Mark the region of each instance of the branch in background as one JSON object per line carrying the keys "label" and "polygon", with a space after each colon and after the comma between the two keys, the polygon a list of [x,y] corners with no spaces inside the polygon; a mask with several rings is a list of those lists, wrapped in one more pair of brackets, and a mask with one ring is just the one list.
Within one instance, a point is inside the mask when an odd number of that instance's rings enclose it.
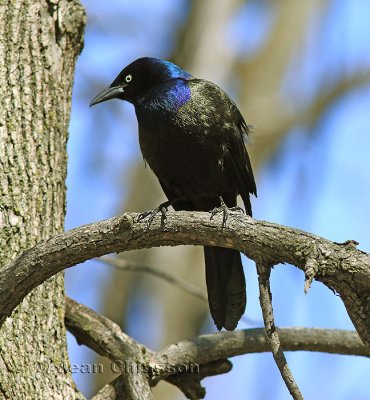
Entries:
{"label": "branch in background", "polygon": [[280,340],[279,335],[275,326],[272,302],[272,297],[270,289],[270,278],[271,266],[266,262],[260,261],[256,263],[257,268],[260,296],[260,301],[264,322],[266,335],[276,364],[287,387],[294,400],[303,400],[302,394],[291,372],[284,355]]}
{"label": "branch in background", "polygon": [[368,297],[370,290],[370,255],[358,250],[352,245],[338,244],[308,233],[281,225],[255,220],[247,216],[229,218],[227,227],[220,229],[221,223],[219,216],[210,221],[208,212],[168,212],[165,229],[161,227],[160,218],[156,218],[148,230],[145,224],[137,222],[138,213],[127,213],[107,220],[86,225],[55,236],[46,241],[40,243],[25,252],[4,269],[0,277],[0,322],[3,323],[5,319],[22,299],[37,285],[64,269],[93,258],[111,253],[165,245],[210,245],[236,249],[244,253],[253,260],[268,259],[270,265],[287,262],[305,271],[307,259],[314,259],[318,266],[315,279],[322,282],[339,293],[362,340],[370,347],[370,308]]}
{"label": "branch in background", "polygon": [[[135,262],[122,259],[123,258],[111,257],[103,257],[101,258],[97,258],[96,261],[101,262],[105,264],[124,271],[137,272],[147,273],[148,274],[154,276],[167,282],[190,295],[191,295],[208,304],[208,300],[207,296],[204,291],[187,281],[166,272],[160,271],[158,269]],[[247,324],[254,325],[260,325],[260,322],[252,319],[244,315],[240,320]]]}
{"label": "branch in background", "polygon": [[204,292],[204,291],[187,281],[176,277],[172,275],[149,266],[142,265],[136,262],[126,260],[119,258],[107,257],[103,257],[103,258],[95,260],[103,263],[125,271],[130,271],[147,273],[163,280],[173,285],[187,293],[203,301],[208,302],[207,297]]}
{"label": "branch in background", "polygon": [[[353,91],[370,84],[370,69],[360,69],[349,74],[343,76],[318,94],[315,99],[307,107],[302,113],[300,112],[295,115],[295,117],[292,116],[292,121],[295,120],[295,124],[302,122],[310,126],[316,125],[318,121],[326,111],[327,112],[332,107],[335,102],[340,100],[347,94]],[[326,75],[323,79],[327,79]]]}
{"label": "branch in background", "polygon": [[[309,127],[314,132],[312,127],[317,124],[324,114],[324,113],[328,112],[335,102],[341,100],[346,94],[370,84],[370,70],[359,70],[342,77],[323,90],[303,109],[299,111],[295,110],[293,114],[289,116],[279,130],[281,131],[278,136],[284,135],[284,133],[290,132],[293,127],[300,124],[304,124]],[[269,140],[277,133],[268,132],[263,139],[263,141]]]}
{"label": "branch in background", "polygon": [[304,46],[306,36],[313,21],[318,15],[322,15],[330,2],[329,0],[315,0],[307,2],[292,2],[288,0],[282,0],[277,3],[271,2],[271,10],[275,16],[265,40],[251,57],[245,57],[236,61],[235,74],[240,77],[240,86],[239,105],[243,114],[247,117],[248,121],[258,126],[258,138],[250,150],[254,169],[258,171],[264,161],[270,157],[286,135],[290,132],[291,126],[287,129],[287,121],[291,116],[291,96],[285,99],[282,95],[282,85],[286,82],[287,76],[291,77],[292,60],[297,60]]}
{"label": "branch in background", "polygon": [[[238,12],[241,4],[241,0],[219,0],[216,8],[213,0],[204,0],[200,1],[192,0],[189,5],[189,13],[183,25],[178,31],[177,42],[172,55],[172,60],[183,68],[190,71],[194,76],[201,78],[206,78],[211,81],[218,83],[224,82],[231,76],[230,72],[236,55],[236,50],[229,42],[229,37],[230,21]],[[216,46],[212,45],[215,43],[219,44]],[[213,67],[217,65],[217,69]]]}
{"label": "branch in background", "polygon": [[[277,117],[270,119],[275,122],[273,126],[264,126],[264,130],[259,130],[258,139],[254,145],[255,148],[254,153],[256,153],[258,158],[257,163],[261,164],[270,154],[274,152],[285,136],[296,126],[304,124],[314,133],[315,131],[313,128],[330,109],[336,102],[341,100],[346,94],[370,84],[370,70],[358,70],[349,75],[344,76],[329,86],[321,90],[319,94],[303,108],[299,110],[294,109],[290,114],[280,111]],[[281,98],[276,98],[276,103],[281,103]],[[274,110],[280,110],[280,107],[275,107]],[[287,110],[292,107],[286,107]]]}
{"label": "branch in background", "polygon": [[[245,330],[230,332],[225,331],[200,336],[194,339],[181,341],[166,348],[156,353],[125,335],[115,323],[84,306],[77,303],[70,298],[66,298],[66,309],[65,322],[68,329],[76,338],[79,344],[84,344],[100,354],[107,357],[117,365],[121,367],[122,373],[136,377],[136,371],[148,371],[141,377],[147,379],[150,386],[154,386],[163,379],[177,386],[188,398],[195,399],[204,397],[204,390],[201,385],[201,380],[205,377],[227,372],[231,369],[231,365],[227,358],[244,354],[270,351],[270,346],[263,328]],[[278,330],[282,345],[286,351],[293,350],[317,351],[331,353],[370,356],[366,348],[359,338],[356,332],[339,330],[314,329],[302,328],[286,328]],[[126,386],[127,378],[118,377],[115,381],[103,388],[94,399],[113,399],[120,393],[121,398],[125,399],[127,395]],[[189,367],[187,373],[179,372],[184,370],[184,365]]]}
{"label": "branch in background", "polygon": [[[162,360],[167,359],[169,363],[175,361],[181,364],[190,358],[200,363],[210,362],[214,359],[223,359],[246,354],[266,352],[271,351],[265,332],[265,328],[254,328],[245,330],[231,331],[225,331],[202,335],[194,339],[181,341],[175,345],[171,345],[157,353],[156,360]],[[281,341],[282,345],[285,351],[305,351],[324,352],[333,354],[354,355],[370,357],[369,353],[356,332],[347,330],[324,329],[314,328],[277,328]],[[176,349],[177,352],[175,360],[171,358],[171,354]],[[180,359],[178,354],[182,354],[184,358]]]}

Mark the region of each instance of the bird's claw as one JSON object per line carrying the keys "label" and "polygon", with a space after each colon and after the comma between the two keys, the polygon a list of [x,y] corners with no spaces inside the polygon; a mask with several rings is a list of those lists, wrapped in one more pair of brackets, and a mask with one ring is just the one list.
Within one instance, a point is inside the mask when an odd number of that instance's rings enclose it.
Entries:
{"label": "bird's claw", "polygon": [[229,210],[234,212],[234,211],[236,212],[240,212],[243,216],[245,213],[245,212],[243,208],[239,206],[234,206],[236,207],[229,208]]}
{"label": "bird's claw", "polygon": [[221,212],[223,213],[222,227],[223,229],[226,225],[227,220],[229,216],[230,210],[231,212],[235,211],[242,212],[240,213],[244,214],[244,210],[239,206],[235,206],[230,208],[226,206],[221,196],[220,199],[221,205],[218,207],[216,207],[210,211],[211,215],[210,219],[212,220],[215,215]]}
{"label": "bird's claw", "polygon": [[161,227],[163,227],[167,218],[166,214],[168,210],[168,208],[165,204],[161,204],[160,206],[155,209],[146,211],[139,214],[137,221],[140,222],[149,217],[147,223],[147,229],[149,229],[156,215],[160,212],[161,212]]}

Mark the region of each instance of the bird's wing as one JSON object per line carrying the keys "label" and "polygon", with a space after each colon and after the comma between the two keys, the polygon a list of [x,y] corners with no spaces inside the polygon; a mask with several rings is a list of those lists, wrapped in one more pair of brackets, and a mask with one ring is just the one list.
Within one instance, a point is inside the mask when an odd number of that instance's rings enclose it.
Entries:
{"label": "bird's wing", "polygon": [[257,191],[253,173],[249,156],[245,147],[245,142],[244,138],[249,135],[249,129],[243,117],[235,104],[229,99],[230,103],[230,109],[235,128],[230,136],[228,148],[231,162],[235,171],[238,182],[238,188],[239,190],[247,211],[250,216],[251,214],[251,208],[249,196],[250,193],[257,196]]}
{"label": "bird's wing", "polygon": [[206,109],[213,120],[213,124],[217,135],[221,134],[227,149],[227,153],[225,161],[227,169],[231,171],[232,175],[236,177],[238,190],[243,200],[247,213],[251,216],[251,208],[249,194],[257,194],[256,186],[250,161],[245,145],[249,132],[249,128],[236,105],[223,90],[213,83],[202,79],[193,78],[187,82],[191,89],[192,95],[198,106],[203,110],[198,114],[202,115],[206,114]]}

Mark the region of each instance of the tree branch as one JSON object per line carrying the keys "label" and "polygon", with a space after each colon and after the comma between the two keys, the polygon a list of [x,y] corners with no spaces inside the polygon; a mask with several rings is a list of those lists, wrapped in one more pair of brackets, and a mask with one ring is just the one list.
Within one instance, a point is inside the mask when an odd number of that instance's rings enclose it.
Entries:
{"label": "tree branch", "polygon": [[168,273],[154,268],[149,266],[115,257],[104,257],[96,260],[98,261],[122,270],[127,271],[141,272],[149,274],[161,279],[173,285],[187,293],[203,301],[208,302],[205,292],[196,286],[187,281]]}
{"label": "tree branch", "polygon": [[[100,354],[109,358],[115,366],[120,367],[123,374],[130,375],[133,381],[138,373],[143,372],[142,379],[146,379],[149,385],[153,386],[163,379],[177,386],[188,398],[193,399],[204,398],[205,392],[200,381],[205,377],[228,372],[232,367],[227,358],[250,353],[266,352],[271,350],[264,328],[244,330],[231,332],[219,332],[200,336],[194,339],[181,341],[156,353],[124,334],[114,322],[67,297],[66,306],[65,322],[68,329],[76,338],[79,344],[84,344]],[[286,351],[306,350],[342,354],[369,356],[366,348],[355,331],[299,328],[278,329],[282,345]],[[93,399],[97,400],[123,398],[130,399],[126,386],[131,383],[119,376],[115,381],[101,389]],[[185,366],[187,372],[183,372]]]}
{"label": "tree branch", "polygon": [[305,271],[308,258],[316,260],[318,266],[315,279],[322,282],[331,289],[339,293],[362,340],[370,347],[370,255],[358,250],[352,245],[335,243],[311,234],[295,229],[263,221],[258,221],[246,216],[229,218],[227,227],[221,230],[221,222],[218,216],[210,221],[208,213],[194,212],[168,212],[165,228],[161,228],[160,217],[156,218],[150,228],[146,229],[146,223],[137,222],[138,213],[128,213],[106,220],[83,226],[53,237],[32,247],[4,269],[0,277],[0,322],[2,323],[20,301],[36,286],[55,274],[67,268],[90,259],[111,253],[167,245],[173,246],[182,244],[195,245],[211,245],[238,249],[254,260],[265,259],[271,265],[287,262]]}
{"label": "tree branch", "polygon": [[170,364],[161,358],[157,362],[155,353],[122,332],[118,325],[101,315],[67,297],[65,319],[66,327],[75,336],[78,343],[86,345],[101,355],[108,357],[114,364],[114,368],[122,373],[122,377],[116,379],[113,385],[105,386],[94,398],[99,399],[120,398],[127,399],[142,399],[151,398],[149,386],[155,386],[160,380],[165,379],[179,388],[190,399],[204,398],[205,391],[200,382],[205,377],[229,372],[232,364],[226,360],[215,359],[203,365],[177,362]]}
{"label": "tree branch", "polygon": [[66,306],[66,315],[65,319],[66,325],[71,333],[75,335],[79,342],[85,344],[94,350],[99,354],[109,357],[115,364],[116,369],[120,371],[122,383],[125,389],[125,395],[127,399],[134,400],[146,400],[152,399],[152,396],[148,381],[147,372],[147,362],[146,348],[140,345],[131,338],[122,332],[118,325],[103,316],[96,313],[87,307],[78,303],[67,297]]}
{"label": "tree branch", "polygon": [[272,297],[270,289],[270,275],[271,267],[269,264],[259,260],[256,264],[257,266],[258,278],[260,294],[260,303],[262,311],[265,327],[266,336],[270,346],[274,359],[284,381],[290,393],[295,400],[303,400],[303,397],[297,384],[294,379],[286,360],[283,351],[280,340],[279,335],[275,326],[272,302]]}

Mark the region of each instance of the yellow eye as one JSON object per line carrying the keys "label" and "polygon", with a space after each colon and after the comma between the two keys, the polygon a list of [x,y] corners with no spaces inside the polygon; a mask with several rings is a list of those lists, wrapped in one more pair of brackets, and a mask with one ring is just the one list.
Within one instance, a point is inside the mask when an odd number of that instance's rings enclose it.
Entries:
{"label": "yellow eye", "polygon": [[132,80],[132,76],[133,75],[129,74],[125,77],[125,82],[128,83],[130,83]]}

